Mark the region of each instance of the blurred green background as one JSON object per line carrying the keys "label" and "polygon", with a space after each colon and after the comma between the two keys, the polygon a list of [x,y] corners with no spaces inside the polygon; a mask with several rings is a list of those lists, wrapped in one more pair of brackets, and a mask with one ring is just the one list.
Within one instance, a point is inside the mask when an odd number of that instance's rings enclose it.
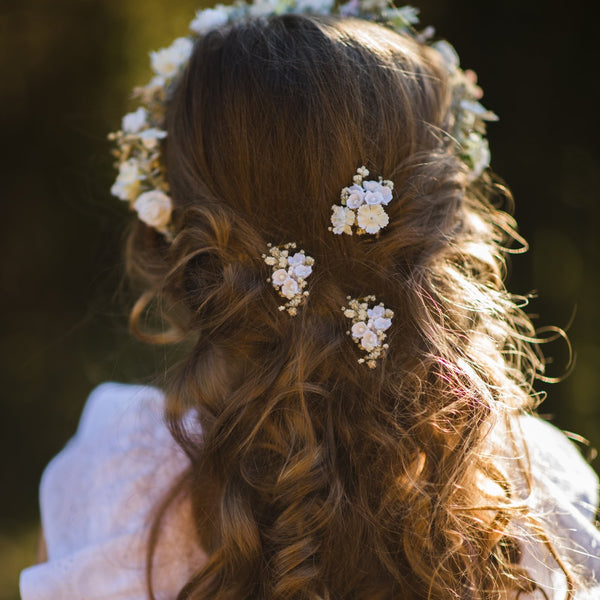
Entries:
{"label": "blurred green background", "polygon": [[[106,134],[119,126],[121,115],[135,107],[127,100],[132,87],[150,78],[147,50],[160,48],[184,33],[198,3],[190,0],[2,0],[0,11],[1,110],[3,155],[0,315],[3,319],[0,368],[2,380],[0,535],[0,600],[16,600],[18,571],[33,561],[38,518],[37,489],[43,467],[74,431],[82,405],[91,388],[103,380],[148,381],[165,359],[160,351],[150,351],[130,339],[126,330],[127,302],[117,292],[121,276],[120,248],[129,215],[124,204],[108,195],[114,175]],[[569,335],[577,356],[575,370],[563,383],[538,386],[550,394],[540,411],[554,416],[556,424],[587,437],[593,446],[600,447],[600,324],[597,305],[600,295],[599,108],[597,21],[592,16],[592,1],[574,0],[567,4],[537,1],[428,0],[420,3],[422,23],[434,25],[439,35],[448,38],[460,53],[463,66],[475,69],[486,92],[484,104],[498,113],[502,121],[489,127],[493,167],[512,187],[522,234],[531,242],[532,250],[512,262],[509,286],[517,294],[536,290],[540,297],[530,305],[538,325],[570,325]],[[549,367],[550,376],[564,373],[567,355],[563,344],[553,344],[545,351],[556,359]]]}

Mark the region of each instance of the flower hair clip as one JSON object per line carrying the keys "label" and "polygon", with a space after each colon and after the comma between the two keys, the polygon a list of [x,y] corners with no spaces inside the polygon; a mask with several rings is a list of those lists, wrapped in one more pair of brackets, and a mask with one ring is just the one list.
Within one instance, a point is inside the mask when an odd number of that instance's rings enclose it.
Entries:
{"label": "flower hair clip", "polygon": [[305,254],[304,249],[292,253],[296,248],[296,243],[289,243],[277,248],[271,244],[267,244],[269,248],[269,255],[263,253],[262,258],[266,264],[272,267],[273,273],[268,280],[278,291],[280,296],[287,299],[287,302],[279,306],[280,311],[286,310],[292,316],[297,315],[297,308],[310,292],[303,290],[306,286],[306,279],[312,272],[313,258]]}
{"label": "flower hair clip", "polygon": [[389,223],[389,218],[384,208],[392,199],[394,185],[392,181],[384,180],[380,177],[378,181],[364,179],[369,175],[369,171],[364,165],[357,170],[353,178],[353,185],[342,189],[340,199],[341,205],[333,205],[332,210],[330,231],[336,234],[353,234],[353,226],[356,226],[356,234],[361,235],[366,233],[376,234]]}
{"label": "flower hair clip", "polygon": [[388,309],[381,303],[369,307],[369,303],[376,303],[376,296],[370,295],[356,300],[348,296],[348,306],[341,309],[346,317],[352,320],[352,327],[347,332],[353,339],[360,349],[366,352],[366,356],[358,359],[359,364],[366,363],[369,368],[374,369],[376,365],[376,360],[383,357],[389,346],[383,341],[387,338],[385,331],[390,327],[394,314],[392,310]]}

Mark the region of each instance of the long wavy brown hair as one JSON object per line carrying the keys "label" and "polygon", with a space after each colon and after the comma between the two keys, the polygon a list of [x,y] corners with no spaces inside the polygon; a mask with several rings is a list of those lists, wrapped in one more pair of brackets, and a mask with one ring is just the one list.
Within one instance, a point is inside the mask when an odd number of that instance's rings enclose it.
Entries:
{"label": "long wavy brown hair", "polygon": [[[510,526],[515,517],[526,518],[509,478],[498,469],[487,442],[490,429],[533,407],[531,382],[543,365],[528,340],[534,336],[532,324],[503,285],[506,248],[515,235],[513,218],[498,208],[510,195],[487,174],[472,183],[449,138],[449,93],[446,73],[435,50],[379,25],[353,19],[285,16],[254,20],[212,32],[197,42],[188,66],[169,102],[166,168],[175,206],[173,243],[139,222],[128,241],[129,274],[145,289],[132,314],[132,329],[145,340],[166,343],[184,340],[185,358],[169,375],[167,414],[172,433],[192,462],[177,490],[191,495],[198,540],[209,556],[178,595],[180,599],[243,600],[489,599],[501,597],[502,590],[527,591],[535,586],[518,567],[520,541]],[[327,230],[332,205],[361,164],[395,184],[388,225],[378,236],[334,235]],[[340,309],[348,296],[360,297],[373,293],[395,312],[387,355],[374,370],[358,364],[359,350],[347,334],[348,322]],[[261,258],[269,242],[277,246],[292,241],[316,259],[307,297],[295,318],[277,309],[281,300],[267,280],[270,271]],[[155,302],[171,329],[155,335],[142,332],[143,314]],[[156,521],[150,548],[151,559],[161,521]]]}

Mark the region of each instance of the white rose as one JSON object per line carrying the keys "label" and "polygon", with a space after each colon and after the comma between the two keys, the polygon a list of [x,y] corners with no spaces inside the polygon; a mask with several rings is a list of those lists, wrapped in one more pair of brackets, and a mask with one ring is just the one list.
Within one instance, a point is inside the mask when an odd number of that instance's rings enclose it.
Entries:
{"label": "white rose", "polygon": [[351,187],[347,188],[348,194],[346,201],[347,208],[356,209],[364,203],[364,191],[362,187],[357,185],[352,185]]}
{"label": "white rose", "polygon": [[332,230],[334,234],[341,234],[343,233],[352,234],[351,226],[355,223],[355,215],[352,210],[342,206],[334,205],[332,207],[332,211],[331,221],[333,228]]}
{"label": "white rose", "polygon": [[141,176],[139,170],[137,161],[133,159],[129,159],[119,165],[119,173],[115,182],[111,188],[111,193],[115,196],[123,200],[133,200],[136,196],[139,189]]}
{"label": "white rose", "polygon": [[167,136],[167,132],[163,130],[156,128],[149,128],[139,133],[139,137],[142,141],[143,144],[147,149],[151,150],[158,145],[158,140],[163,139]]}
{"label": "white rose", "polygon": [[293,255],[294,256],[288,257],[288,261],[289,265],[293,266],[298,265],[303,265],[305,262],[305,255],[299,252],[298,252]]}
{"label": "white rose", "polygon": [[177,38],[168,48],[164,48],[155,52],[150,53],[152,67],[157,75],[167,78],[171,78],[175,76],[180,68],[190,57],[193,47],[193,42],[187,38]]}
{"label": "white rose", "polygon": [[312,272],[312,267],[308,265],[295,265],[293,268],[293,273],[296,277],[305,278],[309,276]]}
{"label": "white rose", "polygon": [[361,339],[361,344],[364,349],[368,352],[372,351],[376,347],[381,344],[376,334],[372,330],[367,329]]}
{"label": "white rose", "polygon": [[140,195],[134,203],[133,208],[137,211],[139,219],[150,226],[160,230],[166,227],[170,220],[172,209],[172,205],[170,197],[158,190],[151,190]]}
{"label": "white rose", "polygon": [[377,305],[372,308],[367,310],[367,315],[368,313],[369,318],[374,319],[381,317],[383,317],[385,312],[385,308],[383,306]]}
{"label": "white rose", "polygon": [[273,274],[271,279],[274,286],[279,286],[283,284],[289,277],[288,273],[286,269],[277,269]]}
{"label": "white rose", "polygon": [[214,8],[210,8],[203,10],[197,12],[194,19],[189,26],[190,30],[199,35],[203,35],[212,30],[224,26],[228,20],[228,12],[225,6],[219,4]]}
{"label": "white rose", "polygon": [[386,185],[380,185],[379,193],[380,193],[383,198],[383,204],[386,205],[392,200],[393,195],[392,188],[391,188]]}
{"label": "white rose", "polygon": [[297,282],[291,278],[287,278],[281,287],[281,292],[286,298],[290,299],[297,295],[299,291],[299,287]]}
{"label": "white rose", "polygon": [[354,324],[351,329],[352,337],[358,339],[362,338],[364,335],[368,330],[367,324],[361,321]]}
{"label": "white rose", "polygon": [[137,133],[146,126],[148,113],[145,108],[141,107],[136,110],[137,111],[125,115],[122,120],[122,129],[124,133]]}
{"label": "white rose", "polygon": [[376,330],[382,331],[386,331],[391,325],[391,319],[382,317],[379,317],[373,320],[373,324]]}
{"label": "white rose", "polygon": [[378,205],[383,204],[383,195],[379,192],[368,191],[365,195],[365,203],[369,205]]}
{"label": "white rose", "polygon": [[357,220],[359,226],[368,233],[373,234],[377,233],[382,228],[386,226],[389,222],[388,216],[384,209],[379,205],[363,205],[358,209]]}

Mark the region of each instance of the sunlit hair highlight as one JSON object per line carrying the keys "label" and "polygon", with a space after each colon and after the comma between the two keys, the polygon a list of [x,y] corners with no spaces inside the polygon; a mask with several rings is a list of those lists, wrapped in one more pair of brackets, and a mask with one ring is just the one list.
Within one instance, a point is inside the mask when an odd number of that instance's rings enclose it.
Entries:
{"label": "sunlit hair highlight", "polygon": [[[506,246],[515,238],[513,218],[498,208],[509,196],[486,175],[471,184],[447,137],[449,102],[445,71],[435,50],[380,26],[352,19],[285,16],[251,21],[211,33],[200,39],[168,108],[166,158],[176,234],[172,243],[138,222],[127,244],[129,273],[146,290],[132,314],[132,328],[151,342],[186,341],[187,356],[171,375],[167,385],[169,427],[192,461],[182,489],[192,497],[198,539],[209,556],[178,596],[191,599],[498,599],[501,588],[527,592],[536,586],[519,567],[519,539],[511,525],[514,520],[530,518],[508,475],[496,466],[487,436],[493,427],[503,427],[519,452],[519,435],[510,436],[514,416],[532,408],[531,383],[544,365],[531,344],[535,331],[520,305],[504,288]],[[390,223],[378,237],[334,236],[327,229],[332,204],[360,164],[394,183],[394,201],[387,207]],[[395,312],[386,356],[375,369],[361,368],[341,310],[348,295],[358,298],[373,293]],[[316,259],[308,297],[295,318],[281,312],[262,257],[268,242],[279,245],[292,240]],[[145,307],[157,300],[170,330],[154,338],[139,328]]]}

